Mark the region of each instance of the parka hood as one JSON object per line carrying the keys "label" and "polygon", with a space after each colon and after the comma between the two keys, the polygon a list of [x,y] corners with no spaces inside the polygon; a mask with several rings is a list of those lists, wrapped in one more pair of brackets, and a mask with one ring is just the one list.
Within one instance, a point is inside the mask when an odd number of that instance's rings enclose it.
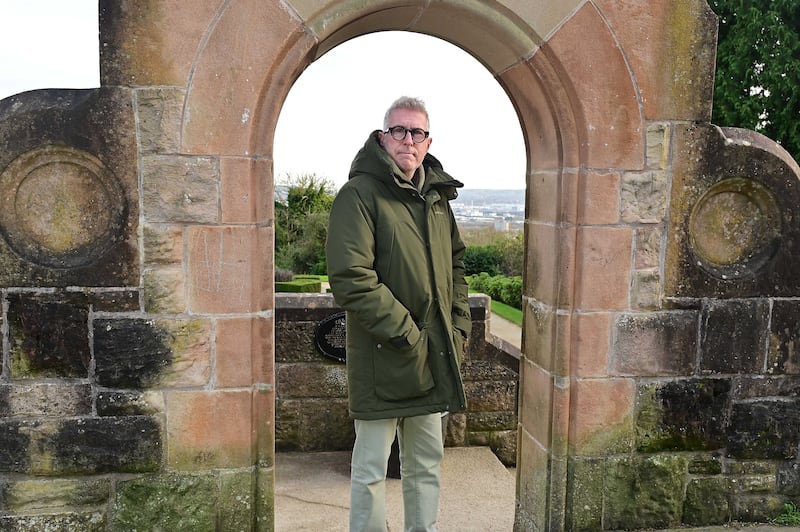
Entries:
{"label": "parka hood", "polygon": [[[380,130],[376,130],[371,133],[363,146],[356,155],[351,165],[348,179],[352,179],[357,176],[366,174],[389,184],[393,183],[399,186],[407,186],[408,182],[403,173],[389,155],[380,144],[379,139]],[[444,171],[441,162],[435,157],[429,153],[424,158],[422,164],[425,170],[426,181],[425,188],[435,188],[445,197],[449,200],[455,199],[458,195],[457,189],[463,187],[463,183],[457,180]]]}

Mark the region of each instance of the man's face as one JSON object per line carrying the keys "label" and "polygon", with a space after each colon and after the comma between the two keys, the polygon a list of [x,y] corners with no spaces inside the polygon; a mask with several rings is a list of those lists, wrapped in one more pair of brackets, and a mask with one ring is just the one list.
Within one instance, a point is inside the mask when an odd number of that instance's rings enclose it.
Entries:
{"label": "man's face", "polygon": [[[409,132],[401,141],[396,140],[387,132],[380,132],[380,143],[401,170],[410,181],[416,170],[421,164],[433,139],[429,137],[419,143],[414,143]],[[407,109],[395,109],[390,115],[388,127],[403,126],[408,129],[420,128],[427,131],[428,124],[424,113]]]}

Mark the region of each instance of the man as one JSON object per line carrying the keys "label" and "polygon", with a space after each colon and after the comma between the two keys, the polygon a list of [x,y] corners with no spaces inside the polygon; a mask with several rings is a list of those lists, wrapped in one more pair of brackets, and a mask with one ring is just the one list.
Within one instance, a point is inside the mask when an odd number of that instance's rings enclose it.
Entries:
{"label": "man", "polygon": [[438,510],[441,461],[444,453],[441,420],[443,413],[465,411],[466,403],[459,367],[471,323],[463,261],[464,247],[449,203],[463,184],[445,173],[439,161],[427,152],[431,144],[428,114],[422,100],[401,96],[386,112],[382,131],[373,131],[352,163],[348,181],[337,194],[331,210],[326,251],[330,286],[337,303],[346,310],[346,346],[350,413],[355,420],[356,438],[352,455],[350,531],[386,531],[385,500],[385,478],[391,445],[397,432],[399,442],[406,531],[434,531]]}

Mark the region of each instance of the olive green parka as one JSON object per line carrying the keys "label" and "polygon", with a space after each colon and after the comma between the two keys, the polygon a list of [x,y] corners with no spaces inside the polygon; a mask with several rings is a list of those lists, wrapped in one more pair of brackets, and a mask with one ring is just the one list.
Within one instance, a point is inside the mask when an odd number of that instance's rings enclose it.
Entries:
{"label": "olive green parka", "polygon": [[445,172],[437,159],[428,153],[423,161],[425,180],[420,194],[380,145],[375,130],[353,160],[348,181],[336,195],[331,209],[326,247],[329,281],[335,300],[346,312],[346,354],[350,414],[357,419],[381,419],[466,410],[466,401],[459,369],[465,341],[472,329],[463,261],[464,247],[449,202],[457,196],[456,188],[464,186]]}

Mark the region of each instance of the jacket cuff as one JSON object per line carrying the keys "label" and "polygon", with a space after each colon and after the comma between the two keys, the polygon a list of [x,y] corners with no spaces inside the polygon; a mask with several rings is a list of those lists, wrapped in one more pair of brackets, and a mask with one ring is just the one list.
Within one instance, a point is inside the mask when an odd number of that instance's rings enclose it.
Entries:
{"label": "jacket cuff", "polygon": [[467,337],[469,336],[472,328],[472,324],[471,319],[466,318],[459,315],[454,315],[452,318],[453,323],[453,327],[461,331],[464,336]]}
{"label": "jacket cuff", "polygon": [[396,349],[408,349],[411,345],[408,340],[406,336],[399,336],[389,339],[390,345]]}
{"label": "jacket cuff", "polygon": [[407,349],[416,344],[419,340],[421,333],[417,328],[413,328],[407,335],[394,337],[389,340],[390,345],[397,349]]}

